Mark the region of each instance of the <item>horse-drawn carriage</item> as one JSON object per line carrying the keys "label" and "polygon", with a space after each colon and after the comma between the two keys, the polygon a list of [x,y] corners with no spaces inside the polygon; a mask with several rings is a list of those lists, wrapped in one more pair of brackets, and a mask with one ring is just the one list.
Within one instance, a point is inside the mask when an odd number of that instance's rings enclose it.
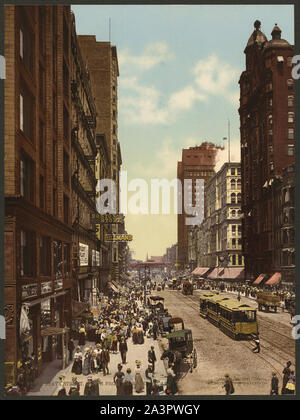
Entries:
{"label": "horse-drawn carriage", "polygon": [[174,363],[174,370],[178,373],[180,366],[182,362],[187,362],[189,366],[191,372],[197,365],[197,353],[195,348],[193,344],[192,331],[189,329],[184,328],[184,321],[180,318],[171,318],[169,321],[171,332],[167,336],[169,346],[163,355],[164,356],[169,358],[169,362]]}

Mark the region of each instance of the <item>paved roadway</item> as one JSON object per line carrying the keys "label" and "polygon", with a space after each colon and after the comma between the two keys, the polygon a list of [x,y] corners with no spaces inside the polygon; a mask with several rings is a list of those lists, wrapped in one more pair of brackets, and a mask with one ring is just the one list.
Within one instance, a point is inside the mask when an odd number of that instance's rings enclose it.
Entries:
{"label": "paved roadway", "polygon": [[[261,351],[258,355],[250,350],[254,347],[253,342],[237,341],[233,340],[208,321],[199,316],[199,295],[206,292],[196,290],[194,296],[185,296],[180,291],[166,290],[158,293],[165,298],[165,305],[171,314],[183,318],[186,327],[192,330],[194,342],[198,355],[198,367],[191,373],[185,373],[179,383],[180,394],[191,395],[220,395],[225,393],[222,387],[224,380],[224,374],[229,373],[233,380],[235,386],[236,394],[245,395],[255,395],[270,394],[271,371],[276,370],[279,380],[279,387],[282,382],[282,371],[287,361],[291,360],[294,366],[295,360],[295,343],[291,336],[291,327],[289,323],[290,318],[288,313],[279,313],[275,314],[258,312],[258,318],[261,346]],[[249,303],[253,306],[257,304],[251,299],[242,297],[242,302]],[[224,294],[233,297],[229,292]]]}

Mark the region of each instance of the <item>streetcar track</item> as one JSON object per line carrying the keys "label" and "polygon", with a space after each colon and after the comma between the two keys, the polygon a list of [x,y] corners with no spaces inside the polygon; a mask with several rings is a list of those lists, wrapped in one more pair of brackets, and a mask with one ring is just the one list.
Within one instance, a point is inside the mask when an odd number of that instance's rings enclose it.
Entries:
{"label": "streetcar track", "polygon": [[[257,355],[273,368],[277,373],[282,374],[279,370],[273,363],[279,364],[281,367],[285,367],[285,362],[284,362],[273,356],[275,355],[268,354],[267,358],[263,355],[261,353],[257,353]],[[275,347],[278,354],[278,350],[283,354],[285,354],[294,359],[295,355],[288,350],[283,347],[281,342],[277,340],[269,341],[272,339],[263,337],[262,340],[266,342],[272,346],[273,352]],[[265,330],[274,332],[277,335],[279,335],[290,342],[289,345],[293,339],[285,334],[274,329],[266,326],[262,326],[261,324],[267,324],[271,325],[275,323],[273,322],[259,317],[258,323],[259,327],[265,328]],[[193,303],[189,306],[198,312],[199,310],[199,305],[194,304],[198,301],[199,296],[190,296],[182,295],[187,299]],[[251,346],[249,341],[244,341],[240,340],[239,343],[240,344],[249,350],[251,350]],[[271,350],[267,347],[262,345],[260,346],[267,351]],[[269,360],[267,360],[272,358],[273,362]],[[281,355],[277,354],[279,357]]]}

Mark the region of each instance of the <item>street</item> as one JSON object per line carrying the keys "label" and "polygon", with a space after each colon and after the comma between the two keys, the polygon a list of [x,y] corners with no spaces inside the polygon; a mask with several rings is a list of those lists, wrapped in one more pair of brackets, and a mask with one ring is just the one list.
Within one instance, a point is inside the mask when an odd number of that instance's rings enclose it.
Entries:
{"label": "street", "polygon": [[[295,362],[295,343],[291,335],[292,328],[289,323],[290,317],[288,313],[266,313],[258,312],[258,323],[262,351],[258,354],[251,351],[254,346],[252,342],[242,341],[235,341],[226,335],[207,320],[202,318],[199,314],[199,295],[205,292],[197,290],[193,296],[185,296],[180,291],[166,290],[158,293],[165,299],[165,306],[173,316],[180,316],[185,321],[185,327],[192,330],[194,343],[198,356],[198,366],[192,373],[188,372],[178,383],[180,395],[220,395],[225,393],[222,387],[224,383],[224,374],[228,373],[232,379],[235,387],[235,394],[246,395],[257,395],[270,394],[271,371],[276,371],[281,387],[282,373],[287,361]],[[257,306],[254,300],[242,297],[242,302],[249,303],[253,306]],[[228,293],[223,294],[234,298],[234,294]]]}

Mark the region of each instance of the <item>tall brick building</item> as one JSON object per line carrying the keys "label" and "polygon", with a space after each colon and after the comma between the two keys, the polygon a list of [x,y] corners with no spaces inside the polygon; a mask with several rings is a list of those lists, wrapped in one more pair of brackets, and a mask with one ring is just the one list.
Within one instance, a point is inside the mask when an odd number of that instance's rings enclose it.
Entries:
{"label": "tall brick building", "polygon": [[294,47],[281,37],[281,30],[276,24],[271,34],[272,38],[268,40],[264,33],[260,30],[260,21],[255,21],[255,29],[249,39],[245,49],[246,61],[246,69],[240,76],[240,110],[242,189],[243,234],[243,252],[245,256],[245,266],[247,278],[255,278],[261,273],[272,274],[276,269],[273,230],[274,226],[273,212],[274,200],[271,186],[275,179],[281,176],[283,169],[294,163],[294,85],[291,73]]}
{"label": "tall brick building", "polygon": [[[214,169],[216,162],[216,157],[217,153],[220,148],[212,143],[205,142],[198,146],[182,150],[182,161],[177,164],[177,177],[184,186],[184,180],[191,179],[192,181],[192,189],[186,193],[191,194],[192,202],[195,206],[196,198],[196,192],[195,188],[197,179],[204,179],[205,185],[215,173]],[[178,234],[178,259],[177,263],[179,268],[184,268],[184,266],[188,264],[188,227],[185,222],[187,215],[184,210],[184,189],[182,188],[183,192],[181,196],[179,195],[178,199],[182,201],[182,214],[178,214],[178,220],[177,224]]]}
{"label": "tall brick building", "polygon": [[[119,172],[122,162],[120,145],[118,139],[118,81],[119,71],[116,47],[111,45],[110,42],[97,42],[95,36],[80,35],[78,38],[82,53],[88,67],[91,79],[92,88],[95,96],[95,101],[97,112],[97,134],[104,134],[109,155],[110,160],[109,165],[109,178],[115,182],[116,186],[116,201],[115,206],[117,214],[119,211]],[[113,243],[111,246],[112,279],[119,280],[119,250],[124,246]],[[111,229],[112,233],[118,233],[118,225],[112,225]]]}
{"label": "tall brick building", "polygon": [[99,271],[100,267],[100,245],[95,232],[91,227],[90,215],[96,214],[96,188],[95,165],[97,152],[96,137],[96,109],[92,92],[89,73],[86,64],[83,60],[77,38],[75,23],[75,17],[72,13],[71,22],[71,88],[72,110],[72,126],[71,130],[72,152],[71,160],[72,168],[72,225],[74,230],[73,239],[73,295],[76,300],[92,302],[92,296],[96,294],[100,287]]}
{"label": "tall brick building", "polygon": [[[67,328],[71,323],[71,291],[72,285],[71,256],[72,233],[70,208],[71,192],[70,163],[71,145],[70,137],[71,117],[71,106],[68,88],[70,84],[70,6],[5,6],[5,51],[6,63],[5,100],[5,290],[6,346],[6,383],[14,383],[17,371],[17,363],[33,353],[36,357],[38,373],[44,362],[65,357]],[[28,319],[28,328],[23,328],[20,322]]]}

